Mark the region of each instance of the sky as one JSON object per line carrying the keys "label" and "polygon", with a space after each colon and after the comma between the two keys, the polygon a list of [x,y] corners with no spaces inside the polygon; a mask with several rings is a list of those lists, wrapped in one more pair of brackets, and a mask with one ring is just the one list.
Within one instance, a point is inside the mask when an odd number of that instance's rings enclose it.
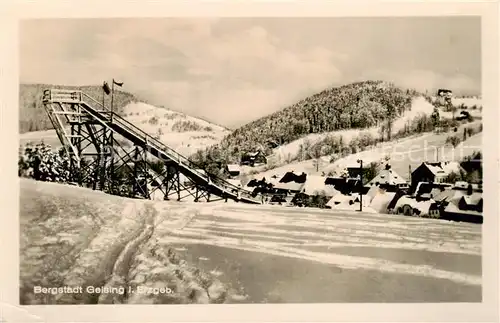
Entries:
{"label": "sky", "polygon": [[326,88],[369,79],[383,80],[422,91],[432,91],[443,87],[465,95],[479,95],[481,88],[481,34],[480,19],[473,17],[431,17],[349,18],[345,17],[321,18],[177,18],[65,19],[25,20],[20,24],[20,83],[41,83],[75,85],[101,84],[114,78],[124,83],[123,89],[149,102],[209,120],[230,128],[234,128],[281,109]]}

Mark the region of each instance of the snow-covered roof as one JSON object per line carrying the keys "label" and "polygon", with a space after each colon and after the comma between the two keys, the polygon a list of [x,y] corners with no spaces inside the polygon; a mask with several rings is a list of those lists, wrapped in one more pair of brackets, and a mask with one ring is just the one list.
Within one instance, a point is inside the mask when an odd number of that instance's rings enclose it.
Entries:
{"label": "snow-covered roof", "polygon": [[482,198],[482,194],[480,193],[474,193],[471,195],[464,195],[463,198],[465,202],[469,205],[478,205]]}
{"label": "snow-covered roof", "polygon": [[395,210],[396,209],[405,205],[410,205],[412,208],[417,209],[423,214],[428,214],[430,209],[431,205],[435,203],[436,202],[432,199],[425,201],[418,201],[418,202],[414,199],[407,196],[403,196],[401,197],[400,197],[395,206]]}
{"label": "snow-covered roof", "polygon": [[387,212],[387,208],[389,204],[394,198],[396,194],[395,192],[383,192],[385,193],[380,193],[374,196],[372,200],[371,199],[370,207],[376,211],[380,213],[382,213]]}
{"label": "snow-covered roof", "polygon": [[312,196],[315,195],[319,195],[332,196],[339,193],[332,185],[326,185],[325,182],[327,177],[315,175],[308,175],[302,189],[302,193]]}
{"label": "snow-covered roof", "polygon": [[444,211],[446,212],[453,213],[469,214],[476,215],[482,215],[482,213],[477,211],[469,210],[460,210],[457,204],[452,202],[447,205]]}
{"label": "snow-covered roof", "polygon": [[250,157],[255,157],[260,154],[261,154],[261,151],[256,151],[252,152],[247,152],[246,155]]}
{"label": "snow-covered roof", "polygon": [[452,173],[457,173],[458,175],[462,169],[462,168],[458,162],[452,161],[447,161],[449,162],[431,163],[424,163],[429,170],[437,177],[442,177],[447,176]]}
{"label": "snow-covered roof", "polygon": [[379,172],[369,183],[370,184],[377,184],[375,183],[384,184],[388,184],[392,185],[403,184],[407,182],[398,174],[393,170],[391,169],[384,169]]}
{"label": "snow-covered roof", "polygon": [[240,166],[237,164],[228,164],[227,167],[228,171],[231,172],[240,172]]}
{"label": "snow-covered roof", "polygon": [[334,208],[339,204],[349,204],[349,201],[353,200],[353,197],[348,195],[340,194],[336,194],[328,201],[326,205],[332,208]]}
{"label": "snow-covered roof", "polygon": [[304,184],[302,183],[298,183],[291,181],[293,182],[283,183],[277,183],[274,187],[277,189],[287,190],[294,191],[301,191],[302,188]]}

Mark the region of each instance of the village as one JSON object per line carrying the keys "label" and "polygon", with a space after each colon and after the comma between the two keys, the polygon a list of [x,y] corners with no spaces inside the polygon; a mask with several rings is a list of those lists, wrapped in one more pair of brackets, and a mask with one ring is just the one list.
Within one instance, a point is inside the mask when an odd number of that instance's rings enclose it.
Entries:
{"label": "village", "polygon": [[483,215],[482,180],[472,181],[457,180],[457,174],[466,174],[475,171],[481,163],[481,153],[477,153],[467,161],[460,163],[456,161],[424,161],[410,173],[409,181],[392,169],[389,161],[380,161],[379,171],[366,181],[366,175],[369,171],[369,166],[362,164],[362,160],[358,160],[358,164],[348,165],[340,176],[330,176],[291,171],[282,174],[276,173],[268,178],[255,178],[245,181],[240,168],[247,166],[255,166],[265,164],[267,160],[263,153],[259,151],[245,154],[240,163],[227,165],[225,172],[230,183],[251,192],[253,196],[261,196],[262,203],[290,207],[313,207],[329,209],[336,211],[356,211],[372,213],[389,214],[440,219],[474,223],[483,223]]}

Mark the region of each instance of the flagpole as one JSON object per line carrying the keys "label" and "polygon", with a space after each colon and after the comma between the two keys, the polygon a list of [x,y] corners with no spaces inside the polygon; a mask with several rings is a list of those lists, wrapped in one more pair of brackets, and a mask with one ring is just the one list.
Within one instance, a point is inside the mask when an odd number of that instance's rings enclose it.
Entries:
{"label": "flagpole", "polygon": [[[114,192],[114,164],[113,143],[113,131],[111,128],[110,133],[110,144],[111,160],[110,175],[111,179],[112,189]],[[113,121],[113,115],[114,95],[114,85],[115,81],[113,77],[112,81],[111,100],[111,113],[110,117],[111,125],[112,127]]]}
{"label": "flagpole", "polygon": [[114,95],[114,85],[115,81],[113,78],[112,83],[111,100],[111,124],[113,121],[113,111]]}

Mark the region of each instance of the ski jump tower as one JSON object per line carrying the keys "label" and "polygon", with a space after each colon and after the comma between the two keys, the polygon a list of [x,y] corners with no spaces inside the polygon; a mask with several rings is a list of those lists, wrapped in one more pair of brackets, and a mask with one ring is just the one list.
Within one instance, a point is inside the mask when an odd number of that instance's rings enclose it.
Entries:
{"label": "ski jump tower", "polygon": [[[151,198],[153,193],[159,189],[166,200],[173,198],[180,200],[190,197],[197,201],[213,201],[223,199],[230,199],[246,203],[261,204],[260,200],[248,191],[236,186],[213,174],[209,174],[183,156],[115,113],[114,114],[101,103],[82,91],[48,89],[43,92],[43,104],[51,122],[64,148],[70,157],[72,181],[84,186],[114,194],[122,195],[125,190],[130,197]],[[132,178],[125,182],[120,181],[117,174],[125,169],[128,173]],[[161,171],[154,167],[152,161],[161,161]]]}

